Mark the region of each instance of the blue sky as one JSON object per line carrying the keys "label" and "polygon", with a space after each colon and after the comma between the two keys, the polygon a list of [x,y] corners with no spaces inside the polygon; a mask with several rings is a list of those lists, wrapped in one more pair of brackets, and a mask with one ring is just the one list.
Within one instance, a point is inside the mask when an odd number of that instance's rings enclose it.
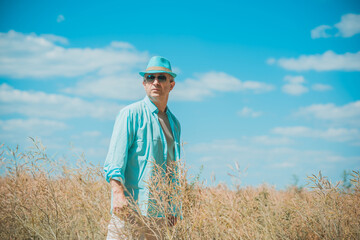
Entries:
{"label": "blue sky", "polygon": [[197,174],[203,165],[201,176],[209,185],[214,175],[217,182],[232,183],[230,166],[240,166],[242,184],[255,186],[266,182],[281,189],[292,183],[294,174],[298,176],[301,184],[306,183],[306,177],[320,170],[333,181],[340,180],[343,170],[360,170],[360,4],[356,1],[311,0],[298,2],[290,1],[200,1],[139,1],[135,2],[111,1],[96,2],[92,1],[2,1],[0,8],[0,141],[8,146],[20,145],[23,149],[30,145],[29,136],[39,138],[50,152],[67,158],[70,165],[74,158],[73,154],[83,152],[91,162],[102,165],[105,159],[115,117],[121,107],[145,97],[138,71],[145,69],[150,56],[159,55],[170,59],[174,70],[178,75],[175,86],[168,105],[181,122],[184,145],[184,158],[192,174]]}

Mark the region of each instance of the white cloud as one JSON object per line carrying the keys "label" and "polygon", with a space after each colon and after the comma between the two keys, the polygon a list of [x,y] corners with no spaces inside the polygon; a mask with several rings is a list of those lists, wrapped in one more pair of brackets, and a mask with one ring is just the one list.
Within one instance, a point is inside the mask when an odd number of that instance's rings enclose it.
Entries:
{"label": "white cloud", "polygon": [[[348,154],[344,156],[329,149],[319,150],[298,149],[297,146],[287,147],[280,145],[295,143],[286,136],[275,137],[271,136],[247,136],[240,140],[232,139],[221,139],[193,144],[186,145],[186,150],[188,163],[191,169],[195,169],[203,165],[202,177],[206,180],[211,180],[211,174],[214,173],[220,179],[230,182],[231,178],[226,174],[230,172],[240,178],[242,184],[260,184],[264,182],[271,184],[277,183],[281,185],[285,179],[291,179],[292,174],[296,174],[302,178],[306,176],[321,170],[326,173],[326,171],[333,171],[341,173],[338,166],[346,166],[346,168],[350,168],[358,166],[359,156]],[[230,166],[234,165],[234,163],[238,163],[240,174],[236,171],[231,171]],[[280,181],[274,180],[277,178],[281,179]],[[245,169],[245,177],[243,169]]]}
{"label": "white cloud", "polygon": [[88,141],[91,139],[95,139],[99,142],[98,143],[102,141],[99,141],[99,137],[101,137],[102,133],[102,132],[95,130],[92,131],[85,131],[75,135],[72,135],[71,138],[77,140],[86,138],[87,142]]}
{"label": "white cloud", "polygon": [[[320,38],[327,38],[335,36],[339,36],[347,38],[350,37],[354,36],[356,34],[360,33],[360,14],[346,14],[341,17],[341,21],[333,26],[323,25],[321,25],[312,30],[311,31],[311,36],[313,39]],[[335,33],[330,33],[326,30],[330,30],[331,29],[335,29],[339,32]]]}
{"label": "white cloud", "polygon": [[83,153],[85,154],[85,158],[87,159],[90,157],[94,159],[93,161],[98,163],[99,165],[103,165],[103,160],[106,156],[108,149],[107,147],[97,147],[99,146],[91,147],[85,146],[83,147],[75,147],[77,148],[73,150],[77,152],[78,153]]}
{"label": "white cloud", "polygon": [[304,71],[312,70],[321,71],[343,70],[346,71],[360,71],[360,51],[356,53],[337,54],[330,50],[322,54],[308,55],[302,55],[297,58],[282,58],[275,60],[276,64],[287,70]]}
{"label": "white cloud", "polygon": [[341,21],[339,23],[335,24],[335,26],[339,31],[339,35],[343,37],[351,37],[356,34],[360,33],[360,14],[346,14],[341,17]]}
{"label": "white cloud", "polygon": [[214,91],[206,87],[206,85],[203,85],[200,81],[192,79],[187,79],[183,82],[176,82],[175,88],[174,88],[170,94],[170,99],[172,100],[185,101],[198,101],[202,100],[206,97],[209,97],[214,95]]}
{"label": "white cloud", "polygon": [[253,143],[264,145],[286,145],[294,143],[294,141],[286,137],[273,137],[271,136],[263,135],[261,136],[256,136],[248,138],[246,139],[248,139]]}
{"label": "white cloud", "polygon": [[46,152],[56,160],[58,155],[59,157],[71,161],[82,153],[85,153],[85,158],[94,164],[103,164],[103,160],[106,155],[108,149],[108,145],[110,141],[110,136],[107,138],[103,137],[101,132],[97,131],[86,131],[78,133],[79,128],[54,120],[32,118],[28,119],[18,119],[0,120],[0,144],[3,143],[12,148],[13,147],[18,146],[22,149],[33,147],[33,144],[29,137],[34,138],[46,147]]}
{"label": "white cloud", "polygon": [[197,74],[195,79],[187,79],[182,82],[176,82],[175,88],[171,94],[171,99],[175,100],[196,101],[200,101],[206,97],[213,96],[217,92],[231,92],[244,91],[249,90],[258,93],[270,91],[274,88],[272,85],[260,82],[252,81],[242,81],[234,77],[223,72],[215,72],[214,71],[201,74]]}
{"label": "white cloud", "polygon": [[176,66],[172,66],[172,71],[177,74],[181,74],[182,72],[180,68]]}
{"label": "white cloud", "polygon": [[328,38],[332,36],[325,31],[328,30],[332,28],[331,26],[325,25],[321,25],[315,28],[316,29],[311,30],[311,36],[313,39],[320,38]]}
{"label": "white cloud", "polygon": [[294,167],[297,165],[293,162],[289,162],[285,161],[286,162],[274,163],[272,166],[272,167],[277,168],[286,168],[284,169]]}
{"label": "white cloud", "polygon": [[57,42],[62,44],[65,45],[69,44],[69,43],[68,39],[64,37],[51,34],[41,34],[40,37],[45,39],[53,43],[57,43]]}
{"label": "white cloud", "polygon": [[136,72],[145,66],[149,55],[145,52],[139,52],[134,49],[131,44],[120,42],[112,42],[111,46],[104,48],[65,48],[56,44],[56,42],[67,43],[65,38],[53,35],[46,35],[38,36],[35,34],[22,34],[12,30],[6,33],[0,33],[0,75],[17,78],[26,78],[24,77],[37,78],[66,77],[83,77],[88,74],[103,76],[106,75],[115,75],[125,72]]}
{"label": "white cloud", "polygon": [[202,86],[212,90],[225,92],[230,91],[234,91],[238,90],[242,88],[242,82],[236,78],[232,76],[222,72],[209,72],[207,73],[198,75],[199,81],[205,85]]}
{"label": "white cloud", "polygon": [[100,131],[86,131],[82,133],[84,135],[82,136],[89,137],[98,137],[102,134],[101,133]]}
{"label": "white cloud", "polygon": [[303,76],[286,76],[285,75],[284,80],[290,84],[301,84],[305,83],[305,80]]}
{"label": "white cloud", "polygon": [[[34,118],[24,119],[17,118],[15,119],[0,120],[0,144],[3,143],[10,147],[14,146],[18,146],[24,150],[24,147],[28,147],[32,146],[32,141],[28,138],[31,137],[40,140],[44,140],[43,142],[47,149],[57,149],[63,151],[66,144],[64,141],[59,141],[59,135],[66,131],[69,127],[68,125],[62,122],[54,120]],[[62,142],[62,144],[58,143]]]}
{"label": "white cloud", "polygon": [[84,79],[76,83],[75,87],[70,87],[63,90],[64,92],[73,94],[81,96],[94,96],[103,98],[125,100],[137,100],[145,96],[145,92],[142,83],[142,81],[138,74],[127,74],[126,73],[116,76],[106,76],[96,79]]}
{"label": "white cloud", "polygon": [[300,137],[319,138],[326,140],[340,142],[351,141],[360,139],[360,133],[357,129],[335,128],[331,128],[324,130],[322,130],[314,129],[302,126],[296,126],[294,127],[277,127],[273,129],[272,130],[273,133],[286,136],[296,137]]}
{"label": "white cloud", "polygon": [[314,84],[313,83],[312,88],[314,91],[319,91],[323,92],[324,91],[328,91],[333,89],[331,85],[321,84]]}
{"label": "white cloud", "polygon": [[360,126],[360,101],[354,101],[356,102],[351,102],[342,106],[337,106],[333,103],[325,104],[314,104],[307,107],[300,108],[299,111],[294,116],[303,116],[310,117],[323,120],[327,120],[337,124],[343,125],[346,124],[352,126]]}
{"label": "white cloud", "polygon": [[233,139],[227,139],[225,140],[213,140],[212,142],[208,143],[200,143],[190,146],[189,151],[192,152],[207,152],[211,149],[214,152],[219,152],[217,153],[224,152],[232,152],[237,153],[242,152],[248,150],[248,148],[241,144],[239,144],[237,140]]}
{"label": "white cloud", "polygon": [[95,159],[96,162],[100,161],[100,164],[103,164],[103,160],[106,156],[107,153],[111,135],[106,137],[103,136],[102,132],[95,130],[91,131],[85,131],[78,134],[75,134],[70,137],[72,144],[72,145],[76,147],[75,151],[79,153],[85,153],[86,158],[90,157]]}
{"label": "white cloud", "polygon": [[[268,145],[276,145],[278,144],[267,142],[274,137],[267,137],[261,136],[259,137],[243,137],[243,140],[230,139],[216,140],[209,142],[198,143],[193,145],[190,145],[187,151],[193,154],[200,154],[204,157],[209,161],[218,161],[219,164],[223,166],[232,162],[241,160],[251,162],[256,160],[259,161],[268,160],[273,161],[277,161],[277,157],[274,156],[274,154],[269,155],[269,152],[276,153],[275,149],[285,149],[281,147],[271,148],[260,147],[255,144]],[[280,151],[277,151],[278,154]]]}
{"label": "white cloud", "polygon": [[115,48],[128,49],[135,49],[135,47],[131,44],[127,42],[114,41],[110,43],[111,47]]}
{"label": "white cloud", "polygon": [[266,62],[267,64],[271,65],[276,63],[276,59],[274,58],[268,58]]}
{"label": "white cloud", "polygon": [[39,135],[49,135],[57,131],[61,131],[67,128],[66,124],[62,122],[51,120],[32,118],[28,119],[18,119],[0,120],[0,128],[3,133],[20,134],[24,134],[24,131],[29,136],[33,136],[34,134]]}
{"label": "white cloud", "polygon": [[242,87],[238,90],[251,90],[255,92],[253,93],[261,93],[271,91],[274,89],[274,86],[271,85],[263,82],[251,81],[244,81]]}
{"label": "white cloud", "polygon": [[12,87],[6,84],[0,84],[0,115],[16,113],[31,117],[45,117],[49,118],[62,119],[82,117],[89,117],[101,119],[114,119],[116,115],[123,106],[110,102],[94,101],[90,102],[74,97],[70,97],[58,94],[50,94],[42,92],[28,91],[24,91],[12,88]]}
{"label": "white cloud", "polygon": [[355,161],[359,159],[359,157],[343,157],[331,151],[317,150],[299,150],[294,148],[277,146],[275,147],[260,147],[248,142],[247,138],[243,141],[239,141],[234,139],[214,140],[210,142],[205,142],[192,145],[187,151],[192,154],[196,154],[197,159],[206,159],[206,167],[211,167],[217,170],[218,172],[226,166],[235,162],[239,162],[240,166],[248,166],[250,170],[256,171],[257,168],[264,168],[275,167],[279,165],[285,165],[301,167],[307,165],[313,166],[321,163],[326,164],[324,166],[330,162],[340,161],[344,162],[349,161]]}
{"label": "white cloud", "polygon": [[238,115],[242,117],[250,117],[254,118],[258,117],[262,115],[262,112],[258,112],[251,109],[252,108],[244,107],[243,109],[238,112]]}
{"label": "white cloud", "polygon": [[66,19],[65,18],[61,13],[59,16],[58,14],[57,21],[58,23],[62,22]]}
{"label": "white cloud", "polygon": [[[57,45],[56,43],[68,44],[67,39],[53,35],[24,34],[13,31],[7,33],[0,33],[0,75],[16,78],[29,78],[46,79],[58,77],[76,77],[80,79],[74,86],[63,89],[64,92],[81,96],[128,100],[135,100],[141,98],[144,94],[138,71],[143,69],[148,59],[148,52],[138,52],[132,44],[125,42],[113,41],[108,48],[67,48]],[[171,98],[177,100],[201,100],[218,92],[244,91],[248,90],[258,93],[272,90],[273,86],[268,84],[254,81],[242,81],[225,73],[219,72],[209,72],[197,75],[195,79],[187,79],[183,82],[177,82]]]}
{"label": "white cloud", "polygon": [[284,81],[288,82],[282,87],[282,91],[288,94],[298,96],[308,92],[308,88],[302,85],[305,83],[305,80],[303,76],[285,76],[284,79]]}

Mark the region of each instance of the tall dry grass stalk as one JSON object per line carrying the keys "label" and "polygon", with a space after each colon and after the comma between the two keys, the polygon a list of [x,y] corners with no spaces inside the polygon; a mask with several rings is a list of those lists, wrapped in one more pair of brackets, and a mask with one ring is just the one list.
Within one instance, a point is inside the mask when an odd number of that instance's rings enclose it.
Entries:
{"label": "tall dry grass stalk", "polygon": [[80,157],[77,161],[76,167],[68,168],[64,162],[52,159],[46,154],[43,146],[35,141],[34,148],[26,152],[19,152],[18,149],[5,151],[1,156],[1,162],[6,171],[5,176],[1,177],[1,187],[0,192],[1,196],[0,205],[1,216],[0,223],[0,239],[104,239],[107,225],[110,200],[109,196],[110,186],[103,180],[102,169],[92,165]]}
{"label": "tall dry grass stalk", "polygon": [[[182,165],[176,165],[176,173],[179,177],[179,181],[169,181],[168,177],[163,178],[160,174],[154,174],[148,183],[152,193],[153,209],[168,215],[181,210],[182,219],[173,227],[166,225],[159,227],[154,223],[155,219],[143,217],[133,212],[133,219],[145,226],[153,226],[154,234],[169,239],[360,239],[360,171],[354,171],[351,178],[352,186],[345,189],[338,184],[333,185],[321,173],[309,177],[310,189],[292,187],[281,191],[265,185],[256,188],[252,187],[230,189],[224,185],[213,187],[207,187],[198,182],[188,182],[186,168]],[[6,172],[0,179],[0,212],[0,239],[105,239],[108,221],[110,220],[110,185],[104,181],[102,167],[93,166],[80,157],[76,166],[70,168],[62,161],[51,159],[40,144],[35,142],[34,148],[26,152],[20,152],[16,149],[3,151],[1,158],[2,169]],[[135,238],[138,230],[134,225],[127,233]],[[173,202],[177,208],[169,208],[169,201]]]}

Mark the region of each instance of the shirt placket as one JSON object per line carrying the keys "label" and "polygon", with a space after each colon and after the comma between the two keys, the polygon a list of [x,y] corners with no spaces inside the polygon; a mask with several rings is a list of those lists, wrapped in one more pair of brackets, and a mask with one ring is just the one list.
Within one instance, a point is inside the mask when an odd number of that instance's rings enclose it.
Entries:
{"label": "shirt placket", "polygon": [[169,115],[171,114],[167,114],[167,115],[171,129],[173,135],[174,141],[175,157],[174,161],[175,160],[178,160],[180,155],[179,152],[178,147],[178,143],[179,145],[177,138],[178,140],[178,136],[176,134],[174,127],[174,123],[171,117]]}
{"label": "shirt placket", "polygon": [[163,152],[163,159],[166,164],[166,168],[167,166],[167,151],[168,151],[167,147],[167,143],[166,139],[165,134],[161,126],[160,121],[158,115],[158,111],[159,110],[155,111],[155,115],[156,115],[155,117],[159,128],[161,140],[163,147],[164,151]]}

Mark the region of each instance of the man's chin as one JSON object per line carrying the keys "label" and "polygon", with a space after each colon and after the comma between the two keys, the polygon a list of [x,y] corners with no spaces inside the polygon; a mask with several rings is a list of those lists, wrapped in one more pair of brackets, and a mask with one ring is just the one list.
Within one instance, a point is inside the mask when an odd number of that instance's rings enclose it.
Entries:
{"label": "man's chin", "polygon": [[154,97],[159,97],[160,95],[160,93],[158,92],[151,92],[151,96]]}

